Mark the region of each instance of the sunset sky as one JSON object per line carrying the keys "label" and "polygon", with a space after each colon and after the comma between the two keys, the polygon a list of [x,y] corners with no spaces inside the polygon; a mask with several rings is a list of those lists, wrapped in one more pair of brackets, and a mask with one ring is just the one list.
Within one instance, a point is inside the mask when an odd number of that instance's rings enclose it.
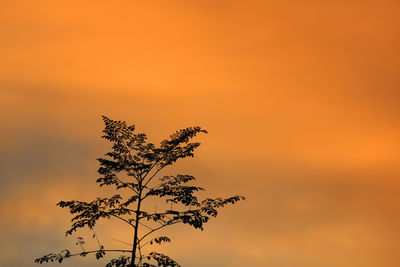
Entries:
{"label": "sunset sky", "polygon": [[[194,158],[182,160],[162,174],[193,174],[212,197],[243,194],[248,200],[227,208],[201,232],[184,225],[170,228],[172,243],[160,248],[184,267],[400,267],[399,241],[400,237],[400,2],[396,0],[370,0],[237,1],[233,0],[97,1],[21,1],[2,0],[0,8],[0,267],[35,266],[34,259],[48,253],[68,249],[80,251],[75,244],[77,235],[91,239],[86,230],[67,239],[64,235],[70,224],[68,212],[54,205],[61,200],[77,200],[90,201],[104,193],[95,182],[98,177],[96,159],[106,153],[109,145],[100,138],[103,127],[101,115],[135,124],[139,132],[146,132],[150,140],[157,143],[178,129],[199,125],[210,133],[197,138],[202,143]],[[113,222],[99,224],[96,230],[105,247],[127,247],[113,239],[131,242],[131,235],[123,225]],[[89,257],[68,259],[62,266],[104,266],[106,262]]]}

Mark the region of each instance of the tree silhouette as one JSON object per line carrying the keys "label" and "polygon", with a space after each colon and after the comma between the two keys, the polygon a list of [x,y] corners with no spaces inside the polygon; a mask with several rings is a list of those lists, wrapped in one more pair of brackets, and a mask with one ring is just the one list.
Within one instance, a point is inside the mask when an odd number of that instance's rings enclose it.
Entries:
{"label": "tree silhouette", "polygon": [[[190,175],[167,175],[156,179],[158,173],[167,166],[173,164],[179,159],[194,156],[194,151],[201,143],[189,141],[199,133],[207,133],[207,131],[197,127],[191,127],[177,131],[161,143],[159,147],[147,141],[147,136],[143,133],[135,133],[135,125],[128,126],[125,121],[115,121],[103,116],[105,126],[102,137],[112,143],[112,149],[102,158],[97,159],[100,164],[98,173],[102,176],[96,180],[102,186],[114,186],[115,190],[121,192],[108,198],[98,198],[92,202],[74,201],[62,201],[56,204],[62,208],[68,208],[70,213],[74,215],[71,228],[66,233],[66,237],[81,228],[87,227],[93,231],[99,245],[99,249],[87,251],[83,247],[84,241],[79,236],[77,244],[81,246],[82,252],[73,254],[68,250],[64,250],[60,253],[52,253],[36,259],[35,263],[52,262],[57,261],[61,263],[65,259],[74,256],[85,256],[92,253],[99,259],[109,252],[129,253],[111,260],[106,267],[119,266],[169,266],[174,267],[180,265],[166,255],[156,252],[143,253],[147,246],[172,241],[166,236],[153,237],[155,233],[166,227],[181,223],[203,230],[204,224],[208,222],[211,217],[217,217],[217,209],[246,199],[242,196],[235,196],[227,198],[208,198],[201,201],[194,194],[205,189],[188,184],[196,179]],[[122,221],[131,227],[133,240],[130,249],[105,249],[98,240],[94,228],[98,220],[114,218]],[[151,211],[143,206],[144,202],[152,200],[162,201],[163,209]]]}

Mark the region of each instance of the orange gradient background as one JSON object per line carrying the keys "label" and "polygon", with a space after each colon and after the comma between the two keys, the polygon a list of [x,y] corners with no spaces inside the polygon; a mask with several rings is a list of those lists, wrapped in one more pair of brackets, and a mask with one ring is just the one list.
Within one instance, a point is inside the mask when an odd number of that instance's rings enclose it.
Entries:
{"label": "orange gradient background", "polygon": [[[88,238],[88,248],[93,245],[86,231],[65,239],[64,234],[70,223],[67,211],[54,206],[60,200],[90,200],[104,193],[95,183],[97,166],[95,159],[107,151],[109,145],[100,139],[102,127],[101,115],[135,124],[138,131],[148,133],[149,139],[157,143],[177,129],[198,125],[208,130],[210,134],[197,138],[202,144],[194,159],[184,159],[163,174],[193,174],[212,197],[244,194],[248,200],[223,210],[217,219],[206,225],[204,232],[192,230],[184,225],[169,230],[173,242],[161,249],[184,266],[337,267],[400,267],[399,239],[400,235],[400,88],[400,5],[398,1],[316,1],[214,1],[41,1],[1,1],[0,6],[0,237],[0,267],[32,266],[36,257],[68,248],[79,251],[74,242],[78,235]],[[100,223],[96,229],[100,239],[106,247],[127,247],[113,239],[130,242],[131,235],[123,225],[112,220],[112,224]],[[85,259],[69,259],[63,266],[104,266],[105,262],[99,262],[89,256]]]}

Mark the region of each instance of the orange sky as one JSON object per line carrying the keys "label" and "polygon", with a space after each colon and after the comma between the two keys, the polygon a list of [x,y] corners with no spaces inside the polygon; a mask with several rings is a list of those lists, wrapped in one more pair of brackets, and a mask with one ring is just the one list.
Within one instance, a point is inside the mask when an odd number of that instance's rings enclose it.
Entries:
{"label": "orange sky", "polygon": [[[0,6],[0,152],[0,236],[0,266],[33,266],[33,259],[46,253],[74,247],[74,240],[63,237],[69,223],[67,213],[54,205],[59,201],[73,199],[90,200],[102,192],[95,185],[97,167],[95,159],[106,152],[107,146],[100,138],[102,129],[101,114],[133,123],[156,143],[176,130],[192,125],[200,125],[210,132],[199,139],[202,144],[194,159],[184,160],[165,173],[187,172],[194,175],[212,196],[246,195],[248,201],[227,209],[202,232],[190,231],[185,226],[173,228],[173,243],[164,247],[169,254],[184,266],[199,267],[203,266],[334,267],[400,267],[398,248],[400,214],[400,110],[399,106],[400,28],[398,1],[315,1],[182,1],[1,1]],[[115,224],[110,231],[105,225],[99,225],[99,235],[105,244],[118,246],[110,240],[116,237],[125,238],[124,228]],[[83,266],[84,261],[71,260],[64,266]],[[89,259],[89,266],[104,266],[104,263]]]}

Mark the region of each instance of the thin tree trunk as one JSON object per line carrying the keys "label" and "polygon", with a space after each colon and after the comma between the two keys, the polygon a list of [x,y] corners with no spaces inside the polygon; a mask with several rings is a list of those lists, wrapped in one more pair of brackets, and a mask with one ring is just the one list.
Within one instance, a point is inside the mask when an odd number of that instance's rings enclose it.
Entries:
{"label": "thin tree trunk", "polygon": [[136,213],[136,217],[134,233],[133,247],[132,252],[131,267],[135,267],[136,253],[137,248],[138,244],[138,232],[139,220],[141,201],[141,192],[139,192],[138,203]]}

